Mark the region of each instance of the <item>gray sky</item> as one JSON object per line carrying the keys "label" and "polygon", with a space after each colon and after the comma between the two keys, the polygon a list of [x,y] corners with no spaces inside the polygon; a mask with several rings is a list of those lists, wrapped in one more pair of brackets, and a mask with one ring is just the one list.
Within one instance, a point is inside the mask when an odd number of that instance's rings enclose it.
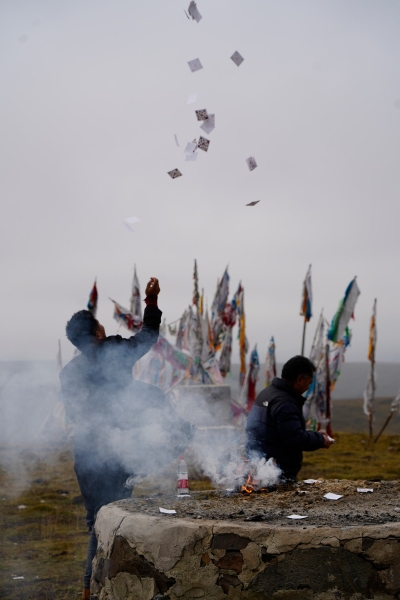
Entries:
{"label": "gray sky", "polygon": [[[241,278],[246,291],[247,333],[251,348],[256,341],[263,361],[270,334],[275,335],[279,362],[300,351],[302,323],[299,313],[301,285],[309,263],[313,265],[314,313],[307,336],[310,343],[321,306],[330,321],[349,281],[357,274],[360,291],[348,360],[366,359],[369,322],[374,296],[378,297],[378,360],[399,361],[400,284],[397,277],[399,252],[400,128],[400,5],[399,1],[339,0],[329,1],[199,0],[198,7],[204,19],[198,24],[185,18],[186,3],[175,1],[136,2],[117,0],[2,0],[0,7],[1,96],[0,188],[3,208],[0,235],[2,262],[1,359],[54,358],[60,336],[65,360],[72,355],[72,348],[64,336],[64,324],[74,311],[85,307],[95,275],[100,293],[98,315],[109,335],[117,332],[109,296],[128,305],[133,265],[136,261],[142,290],[149,276],[159,276],[161,287],[160,306],[169,322],[177,319],[191,299],[193,259],[197,257],[201,284],[211,305],[217,279],[229,262],[232,294]],[[209,136],[211,148],[194,163],[184,162],[183,146],[201,133],[193,109],[205,108],[216,115],[216,128]],[[131,235],[122,225],[123,218],[134,215],[142,219]],[[205,69],[192,74],[186,62],[199,56]],[[246,58],[238,69],[229,58],[236,49]],[[244,159],[255,155],[259,167],[250,174]],[[177,166],[184,175],[172,181],[166,173]],[[200,92],[196,105],[185,106],[191,93]],[[261,202],[253,209],[243,205],[259,198]]]}

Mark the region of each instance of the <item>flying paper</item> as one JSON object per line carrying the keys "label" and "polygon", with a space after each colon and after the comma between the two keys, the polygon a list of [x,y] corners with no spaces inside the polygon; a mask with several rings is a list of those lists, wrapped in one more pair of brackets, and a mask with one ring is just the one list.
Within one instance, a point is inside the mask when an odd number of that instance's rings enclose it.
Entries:
{"label": "flying paper", "polygon": [[193,93],[188,99],[186,103],[186,105],[188,105],[196,102],[198,95],[198,93]]}
{"label": "flying paper", "polygon": [[248,206],[254,206],[261,201],[253,201],[245,205]]}
{"label": "flying paper", "polygon": [[134,231],[130,226],[129,224],[124,221],[123,224],[130,232],[134,232]]}
{"label": "flying paper", "polygon": [[255,158],[253,157],[249,157],[246,161],[248,167],[250,171],[255,170],[253,169],[257,168],[257,164]]}
{"label": "flying paper", "polygon": [[189,63],[186,63],[190,66],[189,67],[192,72],[195,72],[203,68],[202,63],[201,65],[200,59],[197,58],[187,62]]}
{"label": "flying paper", "polygon": [[176,514],[176,511],[174,510],[165,509],[160,507],[159,508],[160,513],[167,514]]}
{"label": "flying paper", "polygon": [[244,59],[240,54],[238,51],[235,51],[231,57],[230,57],[233,62],[239,67],[244,60]]}
{"label": "flying paper", "polygon": [[129,217],[124,219],[124,225],[130,232],[134,232],[133,228],[129,225],[131,224],[139,222],[141,220],[136,217]]}
{"label": "flying paper", "polygon": [[192,0],[189,5],[188,12],[190,16],[191,16],[194,21],[195,19],[198,24],[202,18],[202,16],[199,12],[197,8],[196,2],[193,0]]}
{"label": "flying paper", "polygon": [[301,519],[308,518],[308,516],[304,516],[293,514],[291,515],[290,515],[286,518],[293,519]]}
{"label": "flying paper", "polygon": [[373,489],[369,488],[357,488],[357,492],[362,493],[370,493],[368,492],[372,493],[373,491]]}
{"label": "flying paper", "polygon": [[324,495],[324,499],[325,498],[329,500],[337,500],[343,497],[343,495],[340,495],[332,493],[328,493]]}
{"label": "flying paper", "polygon": [[210,134],[213,130],[215,127],[215,114],[208,114],[208,119],[204,121],[202,125],[200,127],[205,133]]}
{"label": "flying paper", "polygon": [[208,114],[206,109],[200,109],[195,111],[196,116],[198,121],[204,121],[209,119]]}
{"label": "flying paper", "polygon": [[177,146],[179,147],[180,146],[178,140],[177,136],[178,135],[174,134],[175,141]]}
{"label": "flying paper", "polygon": [[174,169],[168,172],[167,172],[172,179],[178,178],[178,177],[182,176],[182,173],[178,170],[180,169]]}
{"label": "flying paper", "polygon": [[194,152],[186,154],[185,159],[185,161],[193,161],[193,162],[197,160],[198,154],[197,152]]}
{"label": "flying paper", "polygon": [[190,141],[187,145],[184,151],[185,154],[191,154],[196,151],[197,145],[197,141],[195,140],[191,143]]}
{"label": "flying paper", "polygon": [[209,143],[210,145],[210,140],[206,139],[201,136],[200,135],[199,140],[197,147],[202,150],[206,152],[208,151]]}

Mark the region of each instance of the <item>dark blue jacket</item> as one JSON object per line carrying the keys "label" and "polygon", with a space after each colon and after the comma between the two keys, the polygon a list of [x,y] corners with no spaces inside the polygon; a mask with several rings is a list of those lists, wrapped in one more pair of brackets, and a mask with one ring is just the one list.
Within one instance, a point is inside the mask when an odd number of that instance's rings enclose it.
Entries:
{"label": "dark blue jacket", "polygon": [[324,446],[324,439],[321,433],[305,430],[305,421],[303,416],[302,409],[305,399],[287,383],[276,376],[270,385],[258,395],[248,417],[246,430],[247,436],[247,450],[250,454],[253,450],[266,458],[274,457],[286,477],[296,478],[302,464],[302,451],[314,451]]}

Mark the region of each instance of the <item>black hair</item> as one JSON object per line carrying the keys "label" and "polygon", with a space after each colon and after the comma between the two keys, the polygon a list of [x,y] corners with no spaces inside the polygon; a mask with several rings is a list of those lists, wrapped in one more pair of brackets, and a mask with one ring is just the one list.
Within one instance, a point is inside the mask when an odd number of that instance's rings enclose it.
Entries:
{"label": "black hair", "polygon": [[67,323],[66,328],[66,335],[69,341],[80,350],[82,350],[94,341],[95,335],[98,328],[98,322],[91,312],[87,310],[81,310],[76,312]]}
{"label": "black hair", "polygon": [[307,358],[301,355],[297,355],[288,360],[284,365],[282,369],[281,378],[290,383],[294,383],[300,375],[305,375],[311,377],[313,377],[316,369],[313,363]]}

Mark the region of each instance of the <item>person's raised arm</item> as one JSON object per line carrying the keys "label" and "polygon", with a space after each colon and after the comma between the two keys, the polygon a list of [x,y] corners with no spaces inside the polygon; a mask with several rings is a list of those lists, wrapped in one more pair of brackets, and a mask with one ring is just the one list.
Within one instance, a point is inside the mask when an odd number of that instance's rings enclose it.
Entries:
{"label": "person's raised arm", "polygon": [[158,309],[158,296],[160,292],[159,280],[152,276],[147,284],[145,292],[146,296],[145,300],[146,306],[144,313],[142,329],[135,335],[124,341],[130,358],[133,364],[148,352],[158,339],[160,325],[162,312]]}

